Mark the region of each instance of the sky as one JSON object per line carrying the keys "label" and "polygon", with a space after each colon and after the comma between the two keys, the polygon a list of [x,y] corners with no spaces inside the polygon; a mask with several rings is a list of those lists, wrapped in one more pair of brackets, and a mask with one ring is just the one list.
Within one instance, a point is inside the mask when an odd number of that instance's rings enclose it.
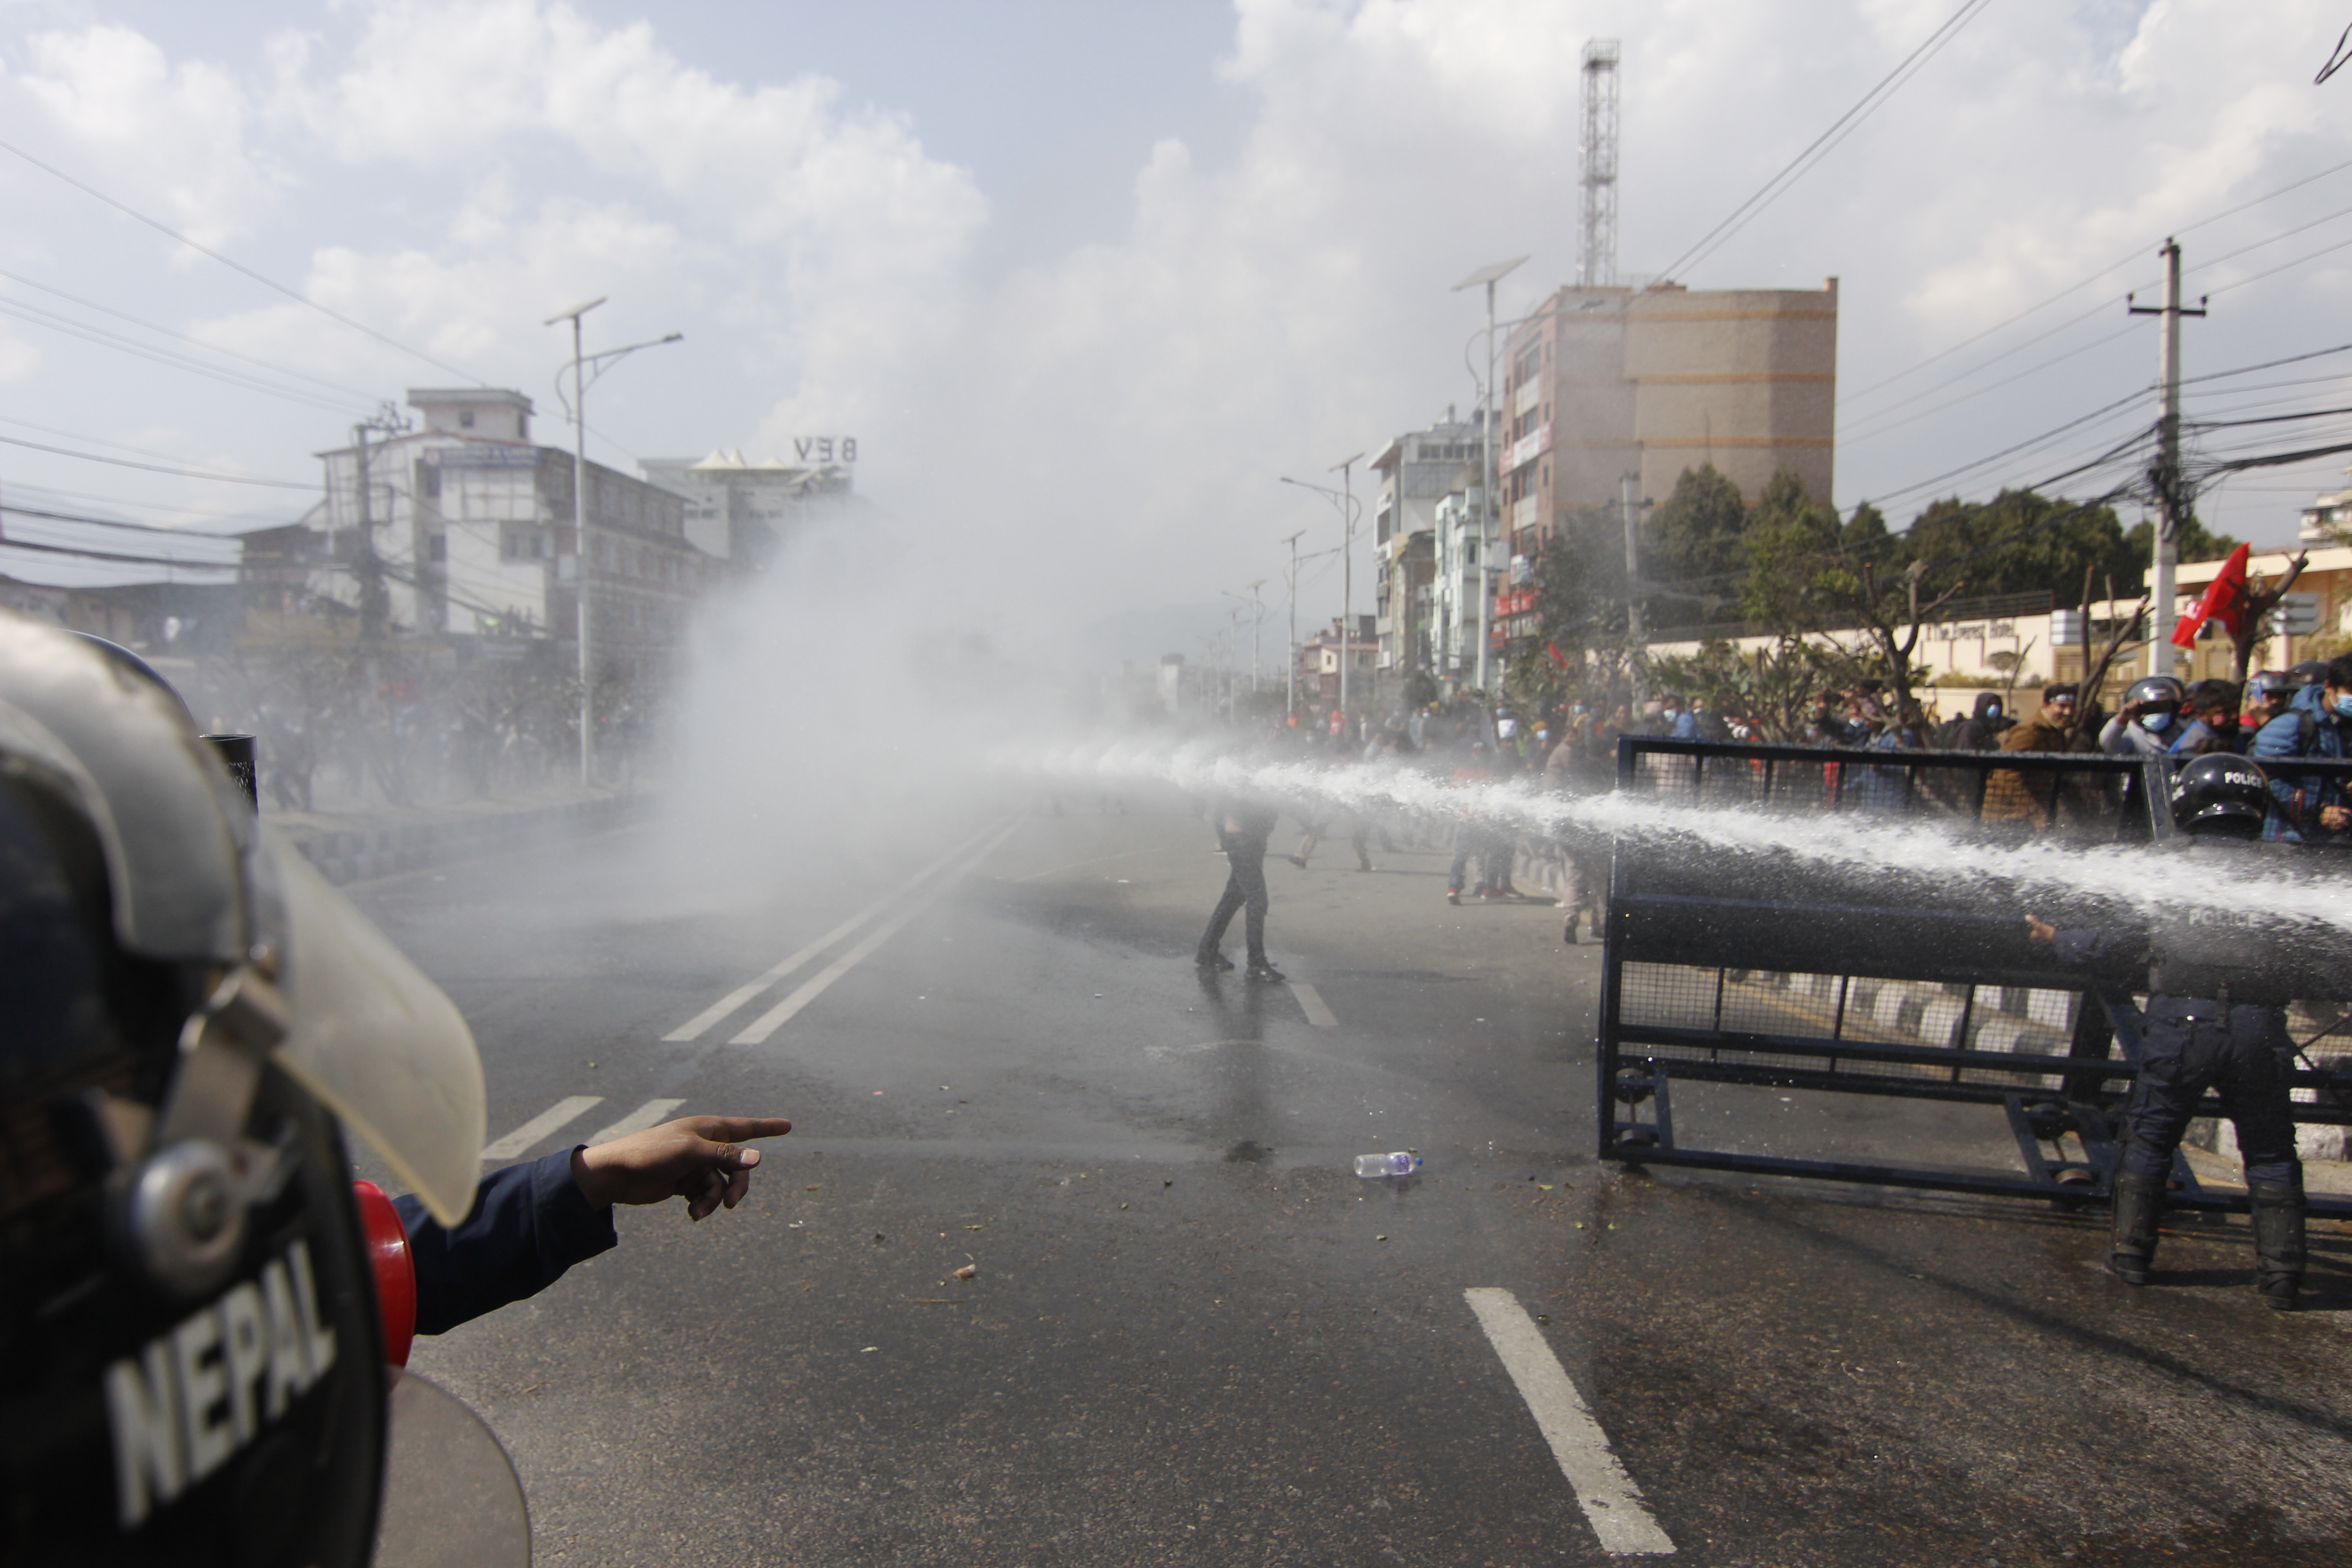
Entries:
{"label": "sky", "polygon": [[[211,531],[299,515],[327,449],[380,401],[472,378],[533,396],[543,439],[561,441],[552,312],[601,293],[591,348],[685,333],[620,365],[593,390],[592,454],[607,462],[855,435],[875,535],[850,564],[881,616],[1009,629],[1114,624],[1202,636],[1228,591],[1282,582],[1284,535],[1338,545],[1337,510],[1286,485],[1472,402],[1477,300],[1451,286],[1484,262],[1528,254],[1500,302],[1520,312],[1574,272],[1580,47],[1597,35],[1623,40],[1620,272],[1652,278],[1730,215],[1956,14],[1961,0],[1190,0],[636,5],[612,0],[0,4],[0,501]],[[2210,313],[2183,325],[2191,419],[2262,416],[2352,405],[2352,79],[2311,81],[2348,16],[2320,0],[1990,0],[1847,138],[1680,279],[1696,287],[1841,287],[1837,504],[1880,500],[1900,526],[1931,499],[2048,479],[2150,420],[2156,331],[2123,298],[2150,299],[2171,233]],[[2341,457],[2231,478],[2200,502],[2209,522],[2266,544],[2292,539],[2299,505],[2340,483]],[[2352,416],[2194,432],[2215,455],[2352,441]],[[194,557],[221,545],[45,522],[6,513],[12,536]],[[0,547],[0,573],[52,583],[152,574]],[[61,174],[370,331],[357,331],[124,215]],[[1301,584],[1302,621],[1339,612],[1335,556]],[[1354,601],[1366,609],[1370,550],[1358,545]]]}

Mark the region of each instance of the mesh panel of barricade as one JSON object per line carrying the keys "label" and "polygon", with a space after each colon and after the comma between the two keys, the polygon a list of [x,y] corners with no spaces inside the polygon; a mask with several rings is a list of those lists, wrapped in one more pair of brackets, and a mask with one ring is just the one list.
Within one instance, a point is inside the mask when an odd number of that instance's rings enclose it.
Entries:
{"label": "mesh panel of barricade", "polygon": [[[2052,945],[2030,942],[2020,910],[1980,889],[1880,874],[1851,856],[1820,858],[1658,836],[1620,841],[1611,879],[1599,1054],[1601,1151],[1605,1157],[1931,1187],[2078,1198],[2099,1191],[2112,1166],[2116,1117],[2134,1074],[2141,1001],[2099,989],[2115,983],[2065,966]],[[2173,840],[2169,763],[2091,754],[1964,753],[1725,745],[1633,736],[1618,750],[1618,791],[1685,809],[1762,811],[1807,817],[1878,814],[1938,821],[1959,844],[2058,843],[2081,849]],[[2006,1116],[2019,1155],[2015,1174],[1959,1168],[1921,1147],[1917,1162],[1735,1150],[1675,1137],[1671,1090],[1682,1079],[1722,1089],[1831,1090],[1979,1106]],[[2295,1114],[2306,1135],[2352,1122],[2352,973],[2335,963],[2332,929],[2285,931],[2261,972],[2303,998],[2286,1015],[2305,1060],[2295,1075]],[[2352,784],[2352,762],[2292,762],[2274,766],[2310,819]],[[2302,880],[2352,870],[2352,855],[2273,845],[2280,876]],[[2074,909],[2055,894],[2039,910],[2063,925],[2137,918],[2087,892]],[[2179,1164],[2177,1200],[2222,1207],[2243,1201],[2205,1194]]]}

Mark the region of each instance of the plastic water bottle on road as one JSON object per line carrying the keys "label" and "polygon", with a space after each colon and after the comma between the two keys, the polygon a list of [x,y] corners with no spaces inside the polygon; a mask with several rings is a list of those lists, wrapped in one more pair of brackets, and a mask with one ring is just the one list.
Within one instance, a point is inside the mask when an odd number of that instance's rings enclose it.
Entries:
{"label": "plastic water bottle on road", "polygon": [[1395,1152],[1388,1153],[1369,1153],[1357,1156],[1354,1163],[1355,1174],[1363,1178],[1378,1178],[1410,1174],[1423,1163],[1421,1156],[1410,1152]]}

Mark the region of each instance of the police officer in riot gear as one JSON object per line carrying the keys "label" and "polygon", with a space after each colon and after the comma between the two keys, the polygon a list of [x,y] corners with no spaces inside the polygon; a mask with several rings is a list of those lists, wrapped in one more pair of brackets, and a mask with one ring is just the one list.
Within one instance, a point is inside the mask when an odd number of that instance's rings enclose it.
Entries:
{"label": "police officer in riot gear", "polygon": [[[482,1074],[469,1032],[449,1000],[297,856],[279,855],[171,690],[136,661],[54,628],[0,612],[0,1561],[14,1563],[360,1564],[374,1551],[394,1411],[421,1408],[386,1376],[393,1259],[433,1327],[530,1292],[578,1257],[518,1260],[573,1205],[590,1251],[610,1245],[609,1202],[652,1202],[656,1187],[731,1207],[755,1152],[612,1145],[551,1157],[574,1179],[567,1194],[527,1164],[478,1183],[486,1113]],[[340,1129],[356,1129],[415,1194],[405,1227],[373,1188],[357,1197]],[[493,1190],[520,1186],[548,1201],[497,1200]],[[496,1496],[499,1477],[444,1495]],[[463,1559],[508,1562],[482,1540]]]}
{"label": "police officer in riot gear", "polygon": [[2127,689],[2121,710],[2103,726],[2099,738],[2102,751],[2110,754],[2152,756],[2166,754],[2179,737],[2179,715],[2187,695],[2181,682],[2171,676],[2157,675],[2137,681]]}
{"label": "police officer in riot gear", "polygon": [[[2257,1255],[2257,1288],[2271,1309],[2292,1311],[2305,1266],[2305,1198],[2290,1096],[2294,1047],[2284,1013],[2292,982],[2257,938],[2249,912],[2209,906],[2153,931],[2110,926],[2058,929],[2028,914],[2030,937],[2054,944],[2061,955],[2116,984],[2147,990],[2137,1075],[2124,1114],[2125,1134],[2114,1177],[2114,1238],[2107,1267],[2130,1285],[2147,1283],[2174,1154],[2203,1094],[2212,1089],[2235,1126],[2245,1169]],[[2210,754],[2189,762],[2177,774],[2169,799],[2173,821],[2191,839],[2190,852],[2254,854],[2269,807],[2269,782],[2260,767],[2233,754]]]}

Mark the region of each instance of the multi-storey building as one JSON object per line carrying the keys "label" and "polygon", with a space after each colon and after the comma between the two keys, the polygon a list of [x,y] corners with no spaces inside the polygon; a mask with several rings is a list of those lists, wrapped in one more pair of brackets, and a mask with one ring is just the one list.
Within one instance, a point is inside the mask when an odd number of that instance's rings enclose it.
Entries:
{"label": "multi-storey building", "polygon": [[1451,408],[1444,420],[1391,439],[1370,460],[1381,479],[1375,521],[1377,675],[1384,693],[1417,670],[1438,674],[1434,625],[1437,509],[1446,497],[1473,480],[1481,454],[1478,424],[1456,420]]}
{"label": "multi-storey building", "polygon": [[1430,605],[1431,673],[1442,680],[1458,683],[1474,682],[1478,669],[1479,594],[1495,586],[1494,548],[1481,546],[1484,498],[1473,468],[1458,475],[1455,488],[1438,501],[1433,510],[1433,577]]}
{"label": "multi-storey building", "polygon": [[763,562],[788,535],[827,506],[839,504],[850,495],[858,442],[853,437],[804,437],[793,441],[796,460],[748,461],[740,449],[719,449],[701,458],[645,458],[640,465],[652,483],[686,500],[686,536],[703,552],[750,567]]}
{"label": "multi-storey building", "polygon": [[687,539],[684,500],[665,489],[593,462],[587,465],[586,565],[574,526],[573,455],[530,442],[531,401],[512,390],[419,390],[408,394],[423,426],[321,452],[326,495],[299,523],[247,535],[245,584],[265,636],[271,617],[458,639],[577,641],[579,583],[588,582],[591,647],[604,674],[632,679],[648,673],[681,637],[692,603],[718,575],[721,563]]}
{"label": "multi-storey building", "polygon": [[1512,555],[1532,558],[1538,540],[1578,509],[1619,505],[1626,476],[1633,476],[1636,500],[1664,500],[1684,469],[1712,463],[1752,500],[1780,469],[1790,469],[1818,501],[1832,499],[1838,289],[1832,278],[1822,290],[1690,290],[1675,284],[1633,289],[1563,288],[1509,335],[1503,354],[1504,439],[1496,468],[1506,547]]}

